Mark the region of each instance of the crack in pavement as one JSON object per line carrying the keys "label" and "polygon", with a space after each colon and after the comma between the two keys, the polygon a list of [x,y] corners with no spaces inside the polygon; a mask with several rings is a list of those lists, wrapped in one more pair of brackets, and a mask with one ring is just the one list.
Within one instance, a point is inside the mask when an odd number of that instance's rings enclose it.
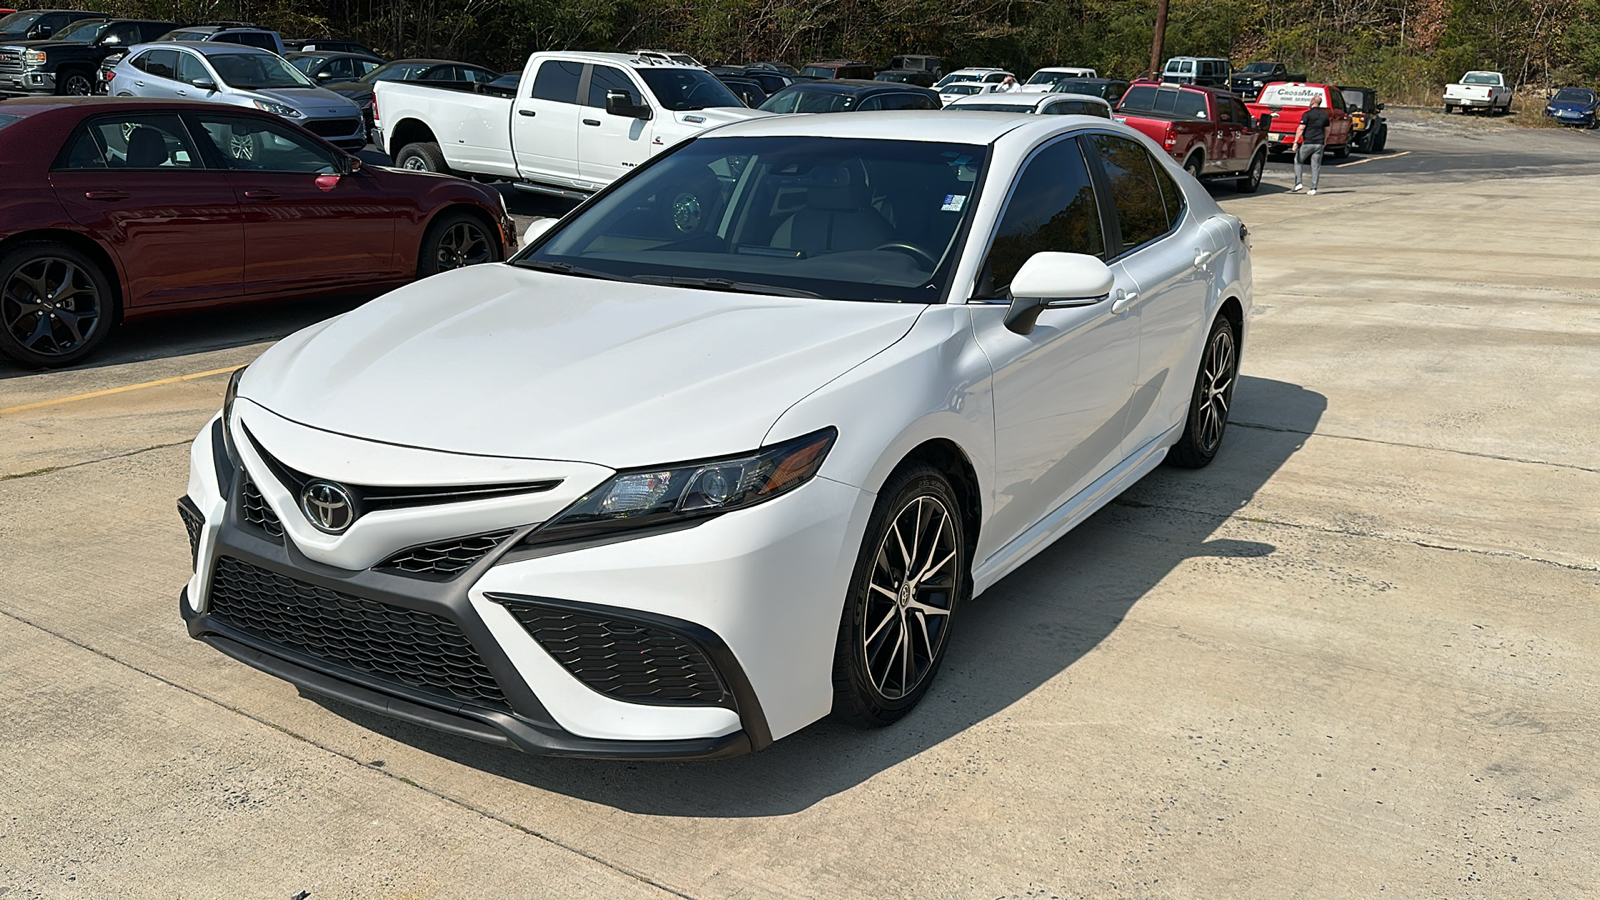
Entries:
{"label": "crack in pavement", "polygon": [[696,900],[693,896],[673,888],[637,871],[605,859],[462,799],[428,787],[402,775],[364,763],[360,759],[243,709],[162,676],[33,621],[10,610],[0,609],[0,617],[7,618],[103,658],[115,664],[278,732],[331,755],[347,760],[362,769],[394,780],[448,803],[580,856],[615,872],[684,900]]}
{"label": "crack in pavement", "polygon": [[192,444],[192,438],[179,441],[156,445],[103,457],[55,466],[51,466],[25,472],[0,475],[0,482],[11,480],[35,477],[108,461],[127,458],[153,451]]}
{"label": "crack in pavement", "polygon": [[1433,543],[1423,540],[1312,524],[1300,523],[1235,513],[1226,514],[1169,505],[1152,503],[1119,497],[1110,501],[1110,505],[1136,509],[1151,509],[1174,512],[1210,518],[1220,521],[1234,520],[1251,523],[1278,526],[1331,535],[1384,541],[1389,543],[1408,544],[1423,548],[1536,563],[1579,572],[1600,574],[1600,566],[1565,562],[1537,557],[1515,551],[1481,549]]}
{"label": "crack in pavement", "polygon": [[1246,428],[1376,444],[1381,445],[1446,453],[1471,457],[1574,470],[1594,474],[1600,474],[1600,469],[1571,464],[1493,454],[1480,452],[1430,446],[1318,431],[1308,431],[1289,427],[1237,421],[1229,421],[1229,425]]}

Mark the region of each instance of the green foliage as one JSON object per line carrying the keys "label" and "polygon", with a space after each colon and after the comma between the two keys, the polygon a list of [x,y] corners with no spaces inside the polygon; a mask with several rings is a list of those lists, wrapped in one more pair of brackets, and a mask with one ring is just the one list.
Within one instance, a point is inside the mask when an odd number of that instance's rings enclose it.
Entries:
{"label": "green foliage", "polygon": [[[1112,74],[1135,75],[1148,67],[1155,0],[582,0],[199,0],[90,0],[89,6],[110,12],[181,20],[247,19],[292,36],[349,36],[392,54],[461,58],[506,70],[517,69],[530,51],[551,48],[627,50],[645,46],[683,49],[710,63],[780,60],[798,64],[820,58],[858,58],[880,65],[897,52],[939,54],[949,69],[962,65],[1002,65],[1024,75],[1043,65],[1087,65]],[[1470,68],[1500,69],[1517,82],[1592,83],[1600,74],[1600,0],[1171,0],[1165,55],[1226,56],[1239,64],[1258,59],[1276,59],[1321,80],[1372,85],[1391,98],[1421,97]]]}

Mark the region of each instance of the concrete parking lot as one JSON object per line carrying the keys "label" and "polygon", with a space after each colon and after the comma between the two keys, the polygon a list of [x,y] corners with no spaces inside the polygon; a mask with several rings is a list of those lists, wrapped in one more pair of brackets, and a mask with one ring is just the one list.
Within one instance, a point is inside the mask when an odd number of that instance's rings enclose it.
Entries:
{"label": "concrete parking lot", "polygon": [[[291,330],[359,302],[360,298],[162,320],[126,329],[89,367],[45,374],[0,365],[0,897],[899,897],[1593,897],[1600,856],[1600,424],[1600,299],[1594,223],[1600,222],[1600,144],[1591,136],[1397,110],[1387,152],[1328,165],[1318,197],[1287,194],[1289,167],[1274,163],[1259,194],[1213,193],[1254,232],[1256,305],[1231,429],[1217,463],[1196,473],[1163,468],[966,609],[939,680],[920,709],[896,727],[866,734],[823,722],[750,757],[705,764],[638,764],[534,758],[400,724],[306,694],[188,639],[176,609],[189,551],[173,505],[187,479],[187,442],[219,405],[227,373]],[[543,201],[516,200],[520,214],[560,213]]]}

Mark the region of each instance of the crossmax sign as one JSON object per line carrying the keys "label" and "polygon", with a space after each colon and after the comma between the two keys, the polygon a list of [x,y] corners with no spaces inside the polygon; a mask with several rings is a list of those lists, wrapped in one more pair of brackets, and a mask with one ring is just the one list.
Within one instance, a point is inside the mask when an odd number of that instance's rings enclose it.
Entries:
{"label": "crossmax sign", "polygon": [[1275,84],[1267,87],[1257,101],[1261,104],[1275,107],[1282,106],[1295,106],[1308,107],[1313,99],[1320,100],[1326,107],[1327,98],[1323,87],[1304,84]]}

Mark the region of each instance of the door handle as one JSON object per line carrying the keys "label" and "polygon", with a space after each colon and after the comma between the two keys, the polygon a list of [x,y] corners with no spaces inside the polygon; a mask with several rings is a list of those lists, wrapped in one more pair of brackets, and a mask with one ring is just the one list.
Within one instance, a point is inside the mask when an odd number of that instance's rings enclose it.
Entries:
{"label": "door handle", "polygon": [[139,87],[144,87],[145,83],[142,81],[135,81],[135,85]]}
{"label": "door handle", "polygon": [[1119,289],[1111,308],[1112,314],[1119,314],[1125,311],[1134,303],[1138,300],[1140,296],[1139,292],[1135,291],[1130,292],[1122,289]]}
{"label": "door handle", "polygon": [[591,126],[598,126],[602,123],[598,120],[592,119],[583,119],[583,124]]}
{"label": "door handle", "polygon": [[86,199],[98,201],[117,201],[127,199],[130,195],[125,192],[117,190],[98,190],[94,191],[89,191],[84,194]]}
{"label": "door handle", "polygon": [[187,96],[186,91],[181,89],[174,92],[179,96]]}
{"label": "door handle", "polygon": [[281,195],[273,190],[247,190],[243,192],[243,196],[247,199],[258,200],[274,200],[279,198]]}
{"label": "door handle", "polygon": [[518,115],[526,117],[532,117],[536,116],[536,111],[528,109],[518,109]]}

